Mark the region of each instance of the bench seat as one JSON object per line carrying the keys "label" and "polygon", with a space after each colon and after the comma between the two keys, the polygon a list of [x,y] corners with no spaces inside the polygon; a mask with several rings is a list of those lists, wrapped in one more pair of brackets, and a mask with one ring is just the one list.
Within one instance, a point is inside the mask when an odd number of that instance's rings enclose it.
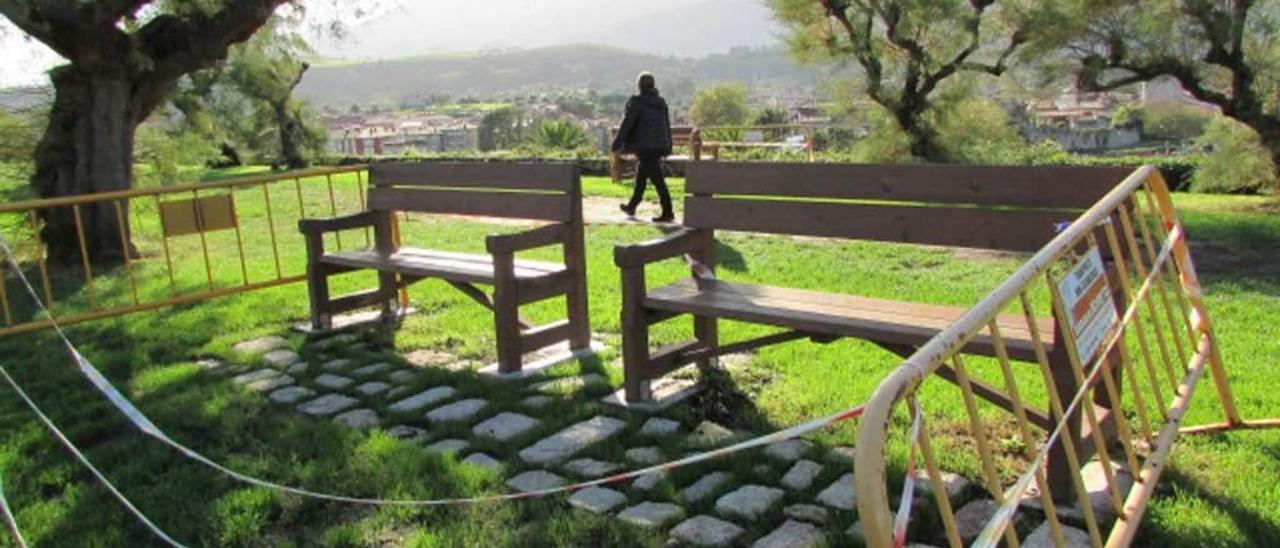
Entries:
{"label": "bench seat", "polygon": [[[955,322],[967,310],[962,308],[922,304],[804,290],[729,282],[718,280],[696,282],[687,278],[661,288],[650,290],[643,301],[649,309],[773,325],[815,334],[858,338],[889,344],[918,347]],[[1031,334],[1022,315],[1001,315],[996,319],[1011,359],[1036,362]],[[967,353],[994,355],[995,351],[989,336],[983,332],[964,348]],[[1054,322],[1052,318],[1038,318],[1037,327],[1047,352],[1051,352],[1054,339]]]}
{"label": "bench seat", "polygon": [[[325,253],[320,260],[324,264],[355,268],[371,268],[384,271],[392,271],[415,277],[438,278],[460,282],[493,285],[495,280],[494,256],[486,254],[469,254],[403,247],[384,259],[376,250],[368,249]],[[545,262],[515,259],[515,279],[522,281],[554,277],[563,273],[567,270],[563,265]]]}

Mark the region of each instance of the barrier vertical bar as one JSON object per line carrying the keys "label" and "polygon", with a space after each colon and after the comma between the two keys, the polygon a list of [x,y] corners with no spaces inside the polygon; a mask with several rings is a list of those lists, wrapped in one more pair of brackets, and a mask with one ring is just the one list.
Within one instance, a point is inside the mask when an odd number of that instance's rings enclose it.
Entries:
{"label": "barrier vertical bar", "polygon": [[29,213],[29,220],[33,235],[37,245],[37,253],[39,269],[42,277],[43,291],[48,308],[52,310],[54,303],[52,288],[47,263],[45,246],[40,235],[40,231],[38,225],[36,212],[32,209]]}
{"label": "barrier vertical bar", "polygon": [[[1064,404],[1059,397],[1048,355],[1040,335],[1039,326],[1027,294],[1024,290],[1019,295],[1021,306],[1032,340],[1035,355],[1045,381],[1051,408],[1058,421],[1067,421]],[[1072,473],[1070,475],[1078,503],[1082,510],[1091,542],[1094,547],[1102,546],[1101,531],[1090,499],[1079,473]],[[1080,470],[1081,466],[1076,448],[1076,434],[1070,433],[1059,438],[1064,445],[1066,457],[1072,470]]]}
{"label": "barrier vertical bar", "polygon": [[1160,274],[1155,279],[1155,285],[1170,328],[1170,336],[1180,361],[1179,362],[1184,369],[1189,359],[1183,344],[1182,337],[1168,299],[1167,290],[1162,269],[1156,263],[1158,253],[1153,243],[1151,234],[1141,216],[1137,211],[1137,200],[1135,199],[1135,213],[1139,215],[1135,224],[1138,225],[1144,246],[1152,263],[1153,274]]}
{"label": "barrier vertical bar", "polygon": [[243,285],[247,287],[249,284],[245,254],[241,230],[236,205],[234,189],[228,189],[228,197],[231,205],[232,223],[234,228],[242,271],[242,275]]}
{"label": "barrier vertical bar", "polygon": [[96,310],[99,308],[97,300],[96,291],[93,285],[93,278],[87,246],[84,234],[80,206],[77,204],[72,206],[73,210],[73,216],[78,238],[83,267],[85,272],[86,284],[89,295],[91,309]]}
{"label": "barrier vertical bar", "polygon": [[[1168,233],[1159,226],[1157,211],[1150,211],[1149,215],[1139,215],[1136,223],[1144,241],[1149,249],[1154,249],[1150,242],[1154,241],[1153,232],[1161,237],[1161,241],[1167,241]],[[1173,261],[1166,261],[1161,279],[1162,300],[1169,318],[1170,326],[1173,331],[1171,335],[1179,345],[1180,350],[1182,345],[1178,339],[1180,334],[1175,316],[1169,306],[1168,301],[1164,299],[1164,278],[1168,277],[1175,281],[1168,284],[1172,285],[1178,278]],[[1192,346],[1196,346],[1197,342],[1194,330],[1190,324],[1190,315],[1181,291],[1173,291],[1177,297],[1180,306],[1182,331],[1187,336],[1188,344]],[[1145,194],[1148,210],[1152,209],[1154,205],[1151,200],[1150,193]],[[1153,229],[1148,226],[1149,221],[1156,221],[1156,227]]]}
{"label": "barrier vertical bar", "polygon": [[3,309],[3,317],[5,322],[5,326],[13,326],[13,321],[7,292],[6,281],[6,277],[8,261],[7,255],[0,255],[0,305]]}
{"label": "barrier vertical bar", "polygon": [[270,183],[263,183],[262,186],[265,207],[274,261],[275,268],[278,280],[283,278],[279,251],[275,226],[268,187]]}
{"label": "barrier vertical bar", "polygon": [[167,270],[171,288],[171,295],[176,297],[178,293],[176,287],[176,282],[175,275],[171,258],[170,247],[168,242],[169,238],[166,223],[164,211],[159,195],[155,193],[154,197],[161,223],[161,240],[166,262]]}
{"label": "barrier vertical bar", "polygon": [[[325,174],[331,210],[331,217],[337,217],[336,201],[333,186],[332,174]],[[334,231],[334,235],[337,249],[341,251],[343,247],[341,236],[341,231]]]}
{"label": "barrier vertical bar", "polygon": [[116,211],[117,223],[119,227],[122,248],[127,274],[130,282],[134,306],[140,304],[137,285],[135,277],[129,245],[128,231],[125,224],[125,218],[121,204],[121,200],[112,201]]}
{"label": "barrier vertical bar", "polygon": [[[993,318],[988,324],[988,328],[1011,402],[1013,406],[1017,424],[1022,441],[1027,451],[1034,453],[1035,441],[1029,430],[1027,417],[1024,405],[1018,390],[1004,339],[1000,331],[997,321]],[[1062,546],[1066,544],[1047,480],[1038,462],[1034,462],[1035,472],[1035,479],[1050,528],[1050,533],[1056,545]]]}
{"label": "barrier vertical bar", "polygon": [[[1142,427],[1144,440],[1149,444],[1154,440],[1151,436],[1152,429],[1146,407],[1146,403],[1137,379],[1138,373],[1130,357],[1125,335],[1121,335],[1121,339],[1117,345],[1123,366],[1126,370]],[[1126,302],[1132,302],[1136,297],[1129,277],[1129,273],[1114,227],[1109,223],[1103,227],[1111,254],[1117,258],[1115,262],[1122,291]],[[1135,331],[1140,346],[1147,355],[1147,362],[1150,381],[1160,404],[1163,418],[1163,399],[1160,395],[1159,384],[1154,369],[1150,368],[1150,358],[1146,348],[1145,336],[1140,330]],[[1138,306],[1134,303],[1134,322],[1136,320]],[[1121,325],[1120,329],[1127,331],[1128,325]]]}
{"label": "barrier vertical bar", "polygon": [[[355,173],[356,181],[356,192],[361,211],[367,210],[366,198],[365,193],[365,188],[362,175],[362,171],[356,169]],[[371,246],[370,228],[366,225],[363,229],[364,237],[367,247]]]}
{"label": "barrier vertical bar", "polygon": [[193,204],[194,212],[196,215],[198,226],[197,228],[201,245],[207,279],[208,289],[213,292],[214,286],[211,264],[208,251],[207,240],[205,233],[203,220],[199,207],[199,201],[198,190],[193,189],[192,194],[194,199]]}
{"label": "barrier vertical bar", "polygon": [[[1003,487],[1000,483],[996,468],[987,437],[986,429],[982,422],[969,378],[962,359],[958,353],[951,356],[957,382],[960,386],[970,423],[970,427],[976,440],[981,460],[986,485],[996,504],[1003,504]],[[1006,529],[1004,537],[1011,548],[1017,548],[1020,544],[1016,532],[1011,529]]]}
{"label": "barrier vertical bar", "polygon": [[925,465],[934,493],[935,502],[937,503],[947,539],[952,548],[959,548],[963,546],[963,542],[959,534],[955,521],[955,517],[945,485],[942,479],[930,441],[928,432],[922,417],[920,440],[919,444]]}
{"label": "barrier vertical bar", "polygon": [[[1169,381],[1171,390],[1176,393],[1179,379],[1172,369],[1172,361],[1163,335],[1163,331],[1159,324],[1154,303],[1149,298],[1144,300],[1148,315],[1147,319],[1153,329],[1155,338],[1165,371]],[[1134,266],[1139,277],[1145,279],[1147,275],[1147,270],[1142,261],[1142,252],[1139,248],[1132,223],[1125,207],[1120,207],[1119,214],[1122,229],[1129,244],[1130,251],[1135,259]],[[1135,320],[1136,325],[1140,328],[1143,322]]]}

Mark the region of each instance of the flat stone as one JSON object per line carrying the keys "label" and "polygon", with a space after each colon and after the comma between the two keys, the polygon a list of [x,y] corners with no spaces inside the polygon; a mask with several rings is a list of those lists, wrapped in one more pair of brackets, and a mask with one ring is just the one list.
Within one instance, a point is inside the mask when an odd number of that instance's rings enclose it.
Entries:
{"label": "flat stone", "polygon": [[393,369],[392,365],[385,362],[380,362],[374,364],[362,367],[351,372],[352,375],[356,377],[363,378],[371,377],[386,371]]}
{"label": "flat stone", "polygon": [[[969,487],[970,483],[967,479],[957,474],[950,472],[940,472],[941,479],[948,499],[953,502],[957,501]],[[924,497],[932,497],[933,491],[933,484],[926,470],[916,470],[916,490],[919,496]]]}
{"label": "flat stone", "polygon": [[315,341],[309,345],[316,350],[327,350],[338,347],[352,344],[357,341],[357,337],[349,333],[345,333]]}
{"label": "flat stone", "polygon": [[293,364],[301,360],[301,357],[294,351],[286,349],[278,349],[269,352],[263,355],[264,362],[273,367],[279,368],[283,368]]}
{"label": "flat stone", "polygon": [[714,495],[724,487],[731,479],[730,474],[721,471],[717,471],[703,476],[691,485],[683,490],[680,495],[683,500],[690,503],[695,503]]}
{"label": "flat stone", "polygon": [[293,375],[298,375],[305,374],[310,368],[310,364],[304,361],[300,361],[290,366],[286,369],[286,373]]}
{"label": "flat stone", "polygon": [[285,387],[290,386],[295,384],[295,378],[282,374],[273,377],[257,380],[244,385],[249,389],[256,392],[263,393],[270,392]]}
{"label": "flat stone", "polygon": [[313,382],[318,385],[326,388],[336,390],[345,388],[351,385],[355,382],[353,379],[346,377],[330,374],[323,374],[313,380]]}
{"label": "flat stone", "polygon": [[595,486],[578,491],[568,499],[568,503],[573,507],[599,514],[606,513],[626,503],[628,498],[623,494],[611,489]]}
{"label": "flat stone", "polygon": [[847,446],[839,446],[831,449],[827,454],[827,461],[835,464],[852,465],[855,459],[855,448]]}
{"label": "flat stone", "polygon": [[[1021,545],[1027,548],[1056,548],[1049,524],[1045,521],[1023,540]],[[1061,523],[1062,534],[1067,548],[1083,548],[1091,546],[1091,541],[1088,532]]]}
{"label": "flat stone", "polygon": [[664,456],[660,448],[656,447],[644,447],[642,448],[635,448],[627,450],[625,454],[628,461],[643,465],[655,465],[663,462]]}
{"label": "flat stone", "polygon": [[827,487],[816,498],[817,501],[828,506],[843,510],[853,510],[856,504],[856,494],[854,488],[853,477],[853,473],[846,473]]}
{"label": "flat stone", "polygon": [[412,381],[416,376],[415,372],[408,370],[399,370],[387,375],[389,380],[397,384],[403,384]]}
{"label": "flat stone", "polygon": [[620,520],[633,525],[650,528],[656,528],[680,519],[686,514],[681,507],[668,503],[643,502],[622,511],[618,516]]}
{"label": "flat stone", "polygon": [[331,372],[340,372],[345,370],[350,367],[353,363],[350,359],[335,359],[325,363],[321,366],[323,370]]}
{"label": "flat stone", "polygon": [[462,461],[462,463],[483,468],[494,471],[500,471],[506,467],[502,462],[484,453],[473,453]]}
{"label": "flat stone", "polygon": [[640,429],[640,434],[646,436],[663,436],[673,434],[679,431],[680,423],[676,421],[658,417],[654,417],[647,420]]}
{"label": "flat stone", "polygon": [[746,531],[735,524],[707,515],[699,515],[684,521],[670,531],[671,537],[680,542],[696,546],[729,546]]}
{"label": "flat stone", "polygon": [[446,386],[429,389],[390,405],[387,410],[392,413],[410,413],[419,411],[427,407],[443,401],[453,396],[457,392],[454,388]]}
{"label": "flat stone", "polygon": [[591,479],[600,478],[618,471],[622,468],[619,464],[587,458],[576,459],[565,464],[562,468],[567,472],[580,477]]}
{"label": "flat stone", "polygon": [[688,441],[690,445],[694,447],[711,447],[720,445],[733,439],[735,435],[731,430],[714,422],[708,421],[704,421],[695,428]]}
{"label": "flat stone", "polygon": [[813,525],[793,520],[788,520],[772,532],[756,541],[752,546],[756,548],[808,548],[818,546],[824,541],[825,534]]}
{"label": "flat stone", "polygon": [[276,377],[280,375],[280,372],[269,369],[261,369],[237,375],[231,379],[234,384],[247,385],[251,383]]}
{"label": "flat stone", "polygon": [[[1114,519],[1117,514],[1117,510],[1111,497],[1102,462],[1098,460],[1091,460],[1082,467],[1081,476],[1086,490],[1096,513],[1106,520]],[[1111,465],[1111,469],[1119,491],[1121,500],[1125,500],[1134,483],[1132,476],[1122,465]]]}
{"label": "flat stone", "polygon": [[542,466],[556,464],[593,444],[605,440],[627,427],[625,421],[605,416],[597,416],[573,425],[520,451],[519,455],[522,460],[529,464]]}
{"label": "flat stone", "polygon": [[632,487],[642,491],[650,491],[665,479],[668,474],[664,471],[655,471],[640,476],[632,482]]}
{"label": "flat stone", "polygon": [[472,431],[476,436],[503,442],[509,441],[535,428],[540,422],[536,419],[517,413],[505,412],[488,419],[475,426]]}
{"label": "flat stone", "polygon": [[270,393],[268,397],[272,402],[279,404],[292,404],[304,399],[314,396],[315,392],[308,388],[297,386],[290,386]]}
{"label": "flat stone", "polygon": [[371,381],[357,386],[355,390],[362,395],[367,396],[375,396],[384,392],[390,389],[391,385],[387,383],[378,381]]}
{"label": "flat stone", "polygon": [[862,530],[861,522],[857,521],[845,531],[845,534],[858,543],[864,545],[866,544],[866,540]]}
{"label": "flat stone", "polygon": [[737,517],[750,520],[757,518],[768,510],[783,498],[784,492],[780,489],[756,485],[746,485],[719,498],[716,502],[715,506],[717,513],[727,517]]}
{"label": "flat stone", "polygon": [[389,400],[393,400],[398,399],[410,393],[411,392],[411,388],[407,386],[399,386],[392,389],[386,394],[385,398]]}
{"label": "flat stone", "polygon": [[458,453],[465,451],[470,447],[469,441],[458,439],[446,439],[434,443],[425,447],[424,450],[429,454],[435,454]]}
{"label": "flat stone", "polygon": [[992,499],[980,499],[967,503],[955,513],[955,519],[957,530],[963,542],[967,544],[977,537],[996,513],[999,507]]}
{"label": "flat stone", "polygon": [[781,480],[781,484],[787,488],[796,491],[802,491],[809,488],[813,482],[823,471],[823,466],[815,462],[808,460],[800,460],[794,464]]}
{"label": "flat stone", "polygon": [[794,504],[784,508],[784,515],[789,518],[801,521],[822,525],[827,523],[829,519],[829,513],[827,509],[821,506],[808,504]]}
{"label": "flat stone", "polygon": [[300,412],[314,416],[328,416],[346,410],[360,403],[354,398],[338,394],[329,394],[299,405],[296,409]]}
{"label": "flat stone", "polygon": [[478,399],[466,399],[449,404],[429,412],[426,417],[431,423],[453,423],[466,422],[471,420],[489,405],[486,400]]}
{"label": "flat stone", "polygon": [[544,395],[533,395],[535,396],[530,396],[522,400],[522,404],[532,409],[537,410],[542,409],[550,405],[555,401],[552,397]]}
{"label": "flat stone", "polygon": [[421,428],[403,425],[398,425],[386,430],[388,434],[398,439],[414,443],[422,443],[429,439],[429,435],[427,431]]}
{"label": "flat stone", "polygon": [[282,348],[287,346],[287,341],[279,336],[268,336],[241,342],[233,346],[233,351],[245,354],[259,354]]}
{"label": "flat stone", "polygon": [[357,410],[349,411],[335,417],[334,422],[356,429],[368,429],[376,427],[380,424],[380,418],[375,411],[368,409],[359,409]]}
{"label": "flat stone", "polygon": [[534,470],[522,473],[507,480],[506,485],[514,490],[525,493],[552,489],[560,487],[568,483],[565,479],[555,474],[541,470]]}
{"label": "flat stone", "polygon": [[768,457],[775,460],[786,462],[795,462],[812,449],[813,444],[807,441],[798,439],[792,439],[770,445],[764,450],[764,454]]}

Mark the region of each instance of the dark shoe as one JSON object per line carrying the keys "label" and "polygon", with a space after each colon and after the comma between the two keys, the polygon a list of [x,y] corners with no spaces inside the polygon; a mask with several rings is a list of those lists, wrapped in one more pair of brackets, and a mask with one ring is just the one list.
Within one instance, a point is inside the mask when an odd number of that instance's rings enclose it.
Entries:
{"label": "dark shoe", "polygon": [[635,213],[635,209],[625,204],[620,204],[619,206],[620,210],[624,213],[629,217],[634,217]]}
{"label": "dark shoe", "polygon": [[658,217],[653,218],[651,222],[658,223],[671,223],[675,221],[674,215],[670,214],[666,214]]}

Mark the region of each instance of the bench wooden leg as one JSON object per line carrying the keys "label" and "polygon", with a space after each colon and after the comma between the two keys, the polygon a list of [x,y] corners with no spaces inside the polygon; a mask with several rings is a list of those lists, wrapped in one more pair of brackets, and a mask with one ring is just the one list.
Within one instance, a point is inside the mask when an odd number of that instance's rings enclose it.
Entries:
{"label": "bench wooden leg", "polygon": [[494,254],[495,280],[493,303],[499,372],[504,374],[518,372],[522,369],[521,355],[521,328],[518,310],[517,281],[514,274],[514,256],[510,253]]}
{"label": "bench wooden leg", "polygon": [[[1066,446],[1061,438],[1069,435],[1076,445],[1076,459],[1081,457],[1079,442],[1081,438],[1082,411],[1078,408],[1071,413],[1062,434],[1049,451],[1047,467],[1047,480],[1055,501],[1071,504],[1077,502],[1072,475],[1080,473],[1071,466]],[[1068,357],[1065,344],[1057,344],[1049,358],[1049,364],[1058,397],[1064,408],[1068,407],[1079,388]],[[1062,420],[1061,416],[1053,412],[1050,404],[1051,415],[1055,424]],[[1091,403],[1087,399],[1085,404]]]}
{"label": "bench wooden leg", "polygon": [[646,290],[645,285],[645,274],[643,268],[628,268],[622,270],[622,284],[623,302],[621,316],[621,322],[624,369],[624,395],[627,402],[632,403],[652,400],[650,381],[647,376],[647,371],[650,361],[648,323],[643,303]]}
{"label": "bench wooden leg", "polygon": [[331,329],[332,325],[332,313],[330,309],[330,291],[328,283],[328,272],[320,260],[324,252],[322,236],[317,235],[307,235],[306,241],[307,259],[307,277],[312,325],[313,329],[319,331]]}
{"label": "bench wooden leg", "polygon": [[575,234],[570,235],[565,244],[565,263],[573,276],[570,287],[566,295],[567,315],[571,328],[570,341],[570,348],[576,350],[590,347],[590,330],[588,306],[588,296],[585,251],[582,232],[580,226]]}
{"label": "bench wooden leg", "polygon": [[381,316],[384,323],[390,324],[394,323],[397,319],[400,307],[397,275],[395,273],[379,272],[379,286],[378,290],[381,301]]}
{"label": "bench wooden leg", "polygon": [[[718,346],[718,326],[716,317],[708,317],[694,316],[694,332],[696,340],[707,348],[714,349]],[[691,254],[694,259],[709,269],[714,273],[716,262],[714,234],[710,233],[708,239],[709,243],[703,248]],[[714,358],[703,358],[696,361],[698,369],[705,370],[715,366],[718,360]]]}

